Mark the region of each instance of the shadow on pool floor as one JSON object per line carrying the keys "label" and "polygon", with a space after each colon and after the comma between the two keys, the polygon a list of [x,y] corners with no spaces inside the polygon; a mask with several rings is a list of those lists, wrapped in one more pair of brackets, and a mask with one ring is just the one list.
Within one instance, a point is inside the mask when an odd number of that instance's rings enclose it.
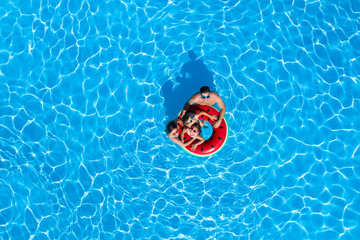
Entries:
{"label": "shadow on pool floor", "polygon": [[209,86],[212,91],[216,91],[216,89],[212,73],[207,69],[205,64],[199,58],[198,60],[195,54],[191,49],[188,53],[190,61],[184,64],[181,70],[181,76],[176,76],[176,85],[174,89],[174,83],[170,80],[165,82],[161,89],[161,93],[165,100],[164,104],[165,106],[165,113],[168,118],[167,120],[175,119],[180,111],[181,111],[186,101],[194,94],[199,91],[202,86]]}

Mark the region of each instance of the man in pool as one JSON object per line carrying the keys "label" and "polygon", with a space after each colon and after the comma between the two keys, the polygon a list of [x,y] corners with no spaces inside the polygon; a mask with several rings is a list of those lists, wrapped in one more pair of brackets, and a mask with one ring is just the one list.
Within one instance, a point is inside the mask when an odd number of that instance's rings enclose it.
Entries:
{"label": "man in pool", "polygon": [[189,109],[190,105],[197,104],[203,105],[207,105],[209,106],[214,105],[217,103],[220,108],[220,113],[218,119],[214,122],[213,127],[217,129],[220,125],[225,113],[226,109],[225,105],[221,98],[217,93],[210,91],[210,89],[208,86],[204,86],[200,88],[200,92],[193,95],[186,103],[183,109],[181,117],[182,115],[183,117],[188,109]]}

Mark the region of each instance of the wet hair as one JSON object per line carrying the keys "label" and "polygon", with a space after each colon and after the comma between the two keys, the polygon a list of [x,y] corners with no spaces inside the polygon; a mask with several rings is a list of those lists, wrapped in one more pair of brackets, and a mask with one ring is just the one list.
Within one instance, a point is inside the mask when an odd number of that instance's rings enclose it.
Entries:
{"label": "wet hair", "polygon": [[170,121],[167,125],[165,130],[166,134],[169,134],[173,129],[177,128],[177,125],[175,121]]}
{"label": "wet hair", "polygon": [[202,130],[201,127],[200,123],[198,122],[194,123],[192,126],[193,128],[197,128],[199,130],[199,134],[200,134]]}
{"label": "wet hair", "polygon": [[200,88],[200,92],[201,94],[204,93],[210,93],[210,88],[208,86],[204,86]]}
{"label": "wet hair", "polygon": [[185,122],[189,119],[191,114],[193,114],[191,112],[187,112],[183,117],[182,120],[185,125]]}

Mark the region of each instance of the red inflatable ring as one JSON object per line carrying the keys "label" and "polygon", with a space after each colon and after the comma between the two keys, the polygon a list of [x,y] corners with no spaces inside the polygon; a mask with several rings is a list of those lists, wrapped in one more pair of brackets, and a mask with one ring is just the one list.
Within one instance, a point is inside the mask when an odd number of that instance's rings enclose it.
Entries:
{"label": "red inflatable ring", "polygon": [[[182,150],[188,153],[200,157],[206,157],[214,154],[218,152],[225,144],[227,140],[228,133],[228,129],[227,124],[225,117],[224,117],[219,127],[217,128],[213,128],[212,136],[194,150],[195,151],[191,150],[191,145],[199,141],[194,139],[194,142]],[[215,115],[219,116],[219,111],[215,108],[210,106],[200,105],[191,105],[188,110],[188,112],[197,113],[204,111],[211,115]],[[198,119],[204,119],[208,120],[212,125],[214,121],[206,116],[202,115]],[[192,138],[185,132],[184,141],[187,142]],[[182,125],[178,123],[179,127],[179,135],[182,129]],[[182,117],[180,112],[179,117]]]}

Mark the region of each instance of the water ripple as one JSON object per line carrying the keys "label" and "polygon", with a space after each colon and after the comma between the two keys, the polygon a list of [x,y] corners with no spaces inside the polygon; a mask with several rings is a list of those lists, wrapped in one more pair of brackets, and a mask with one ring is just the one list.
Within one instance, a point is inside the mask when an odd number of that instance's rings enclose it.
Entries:
{"label": "water ripple", "polygon": [[[17,0],[3,3],[0,12],[0,147],[0,235],[3,239],[79,239],[94,238],[173,239],[177,238],[196,239],[271,239],[275,238],[288,239],[352,239],[359,235],[358,220],[360,216],[359,185],[360,167],[357,160],[360,156],[359,125],[360,100],[359,87],[360,52],[359,21],[360,6],[357,2],[255,1],[241,2],[237,0],[199,2],[183,0],[165,1],[88,1],[59,0],[51,2]],[[168,113],[180,112],[182,103],[169,110],[167,103],[185,86],[192,87],[206,83],[221,95],[227,107],[226,117],[229,124],[229,141],[219,153],[206,159],[189,156],[168,140],[163,131]],[[198,70],[184,71],[190,49],[197,57]]]}

